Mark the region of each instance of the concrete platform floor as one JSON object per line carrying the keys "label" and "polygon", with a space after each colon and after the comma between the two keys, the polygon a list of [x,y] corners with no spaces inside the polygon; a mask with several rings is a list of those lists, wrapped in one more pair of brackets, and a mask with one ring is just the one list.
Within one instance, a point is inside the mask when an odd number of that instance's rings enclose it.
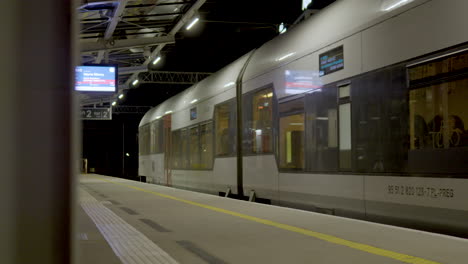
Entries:
{"label": "concrete platform floor", "polygon": [[448,263],[459,264],[468,263],[468,240],[436,234],[287,208],[253,203],[183,190],[98,175],[81,175],[79,181],[80,206],[77,210],[78,219],[79,257],[80,263],[249,263],[357,263],[361,264],[392,263],[404,263],[425,264]]}

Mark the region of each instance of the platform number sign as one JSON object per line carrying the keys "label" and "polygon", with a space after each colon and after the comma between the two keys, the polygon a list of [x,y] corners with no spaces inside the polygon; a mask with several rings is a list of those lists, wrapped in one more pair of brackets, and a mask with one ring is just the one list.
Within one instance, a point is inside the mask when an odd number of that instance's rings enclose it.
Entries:
{"label": "platform number sign", "polygon": [[343,46],[342,46],[335,48],[319,55],[319,63],[320,67],[319,76],[323,76],[340,70],[344,68],[344,63]]}
{"label": "platform number sign", "polygon": [[111,120],[112,118],[112,112],[111,108],[82,108],[81,111],[81,119],[84,120]]}

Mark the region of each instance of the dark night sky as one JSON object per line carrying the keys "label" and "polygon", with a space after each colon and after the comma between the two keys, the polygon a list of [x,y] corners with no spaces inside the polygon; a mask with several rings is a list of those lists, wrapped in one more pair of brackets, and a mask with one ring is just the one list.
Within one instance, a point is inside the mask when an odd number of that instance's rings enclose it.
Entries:
{"label": "dark night sky", "polygon": [[[301,15],[302,0],[275,1],[267,0],[252,1],[248,0],[219,0],[206,2],[199,11],[201,21],[189,32],[184,31],[176,35],[176,43],[165,47],[162,52],[163,59],[154,70],[169,71],[206,72],[216,72],[246,53],[278,35],[277,27],[280,23],[291,24]],[[138,147],[137,140],[138,124],[143,115],[135,114],[114,114],[112,121],[83,121],[83,157],[88,158],[89,168],[95,168],[97,173],[136,179],[138,163]],[[145,84],[126,92],[124,100],[119,101],[119,105],[155,106],[170,97],[186,89],[190,85],[179,85]],[[314,0],[313,5],[319,9],[334,0]],[[125,173],[121,172],[123,156],[128,152],[131,157],[125,157]],[[123,126],[125,131],[123,142]]]}

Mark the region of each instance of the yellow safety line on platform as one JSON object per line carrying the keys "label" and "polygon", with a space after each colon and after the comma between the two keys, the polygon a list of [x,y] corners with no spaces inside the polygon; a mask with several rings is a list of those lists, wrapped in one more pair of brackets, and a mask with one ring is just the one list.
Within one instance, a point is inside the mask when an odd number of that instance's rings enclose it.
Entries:
{"label": "yellow safety line on platform", "polygon": [[94,176],[86,175],[92,177],[97,178],[103,181],[131,188],[140,191],[153,194],[162,197],[204,208],[214,211],[234,216],[248,220],[266,225],[271,226],[312,237],[335,244],[345,246],[372,254],[386,257],[406,263],[417,264],[441,264],[441,263],[417,257],[391,251],[360,243],[347,240],[337,237],[305,229],[260,218],[243,214],[212,206],[179,198],[173,196],[160,193],[129,185],[120,183]]}

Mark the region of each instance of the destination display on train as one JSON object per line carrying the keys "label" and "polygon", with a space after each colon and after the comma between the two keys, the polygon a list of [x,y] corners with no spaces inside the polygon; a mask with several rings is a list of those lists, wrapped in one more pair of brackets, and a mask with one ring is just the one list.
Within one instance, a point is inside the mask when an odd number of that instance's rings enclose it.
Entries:
{"label": "destination display on train", "polygon": [[75,70],[75,91],[98,92],[116,92],[116,66],[77,66]]}
{"label": "destination display on train", "polygon": [[319,76],[323,76],[340,70],[344,68],[344,63],[343,46],[341,46],[326,52],[319,55],[319,68],[320,66]]}

